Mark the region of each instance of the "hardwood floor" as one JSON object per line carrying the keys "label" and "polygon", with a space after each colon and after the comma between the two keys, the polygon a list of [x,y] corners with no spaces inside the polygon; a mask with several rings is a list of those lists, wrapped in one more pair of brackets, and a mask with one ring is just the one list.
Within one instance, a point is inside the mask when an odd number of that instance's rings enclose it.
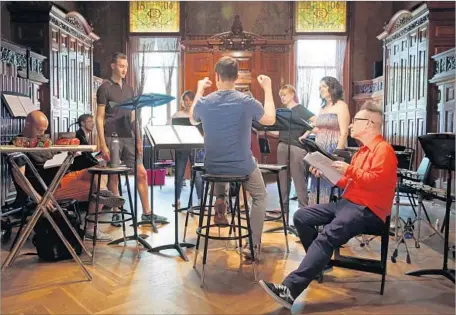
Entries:
{"label": "hardwood floor", "polygon": [[[95,265],[87,267],[93,277],[93,281],[86,281],[84,275],[73,261],[53,263],[42,263],[34,256],[21,256],[12,267],[2,273],[1,292],[1,314],[8,314],[193,314],[286,314],[290,313],[269,298],[254,280],[252,266],[246,263],[240,267],[239,255],[232,249],[226,249],[223,241],[210,241],[204,288],[200,288],[201,251],[194,271],[193,266],[194,249],[186,251],[190,261],[184,263],[173,249],[156,255],[142,250],[138,260],[135,242],[129,242],[127,246],[108,246],[102,243],[97,244]],[[433,236],[416,249],[412,241],[408,242],[412,260],[409,266],[405,261],[405,251],[402,245],[397,263],[388,262],[388,273],[384,297],[379,294],[380,276],[337,268],[325,277],[324,284],[314,282],[299,298],[292,309],[293,313],[324,314],[455,314],[454,285],[441,277],[418,278],[404,275],[409,271],[424,268],[442,268],[442,243],[438,236]],[[281,282],[286,275],[297,267],[305,253],[295,237],[289,235],[290,253],[286,255],[283,233],[264,234],[262,259],[258,267],[260,279],[276,282]],[[173,220],[171,209],[173,189],[171,178],[167,178],[167,185],[161,189],[156,188],[155,211]],[[174,237],[174,223],[159,228],[159,234],[152,234],[149,227],[141,227],[140,232],[151,236],[146,240],[154,246],[170,243]],[[367,247],[360,247],[358,242],[353,238],[341,252],[368,257],[379,257],[379,240],[375,239]],[[187,242],[195,243],[196,218],[190,218]],[[275,207],[278,198],[275,185],[268,185],[270,206]],[[429,204],[429,211],[433,218],[438,217],[443,218],[441,207]],[[102,230],[116,237],[121,236],[121,230],[104,224]],[[180,227],[179,233],[182,240],[185,215],[179,214]],[[29,240],[21,253],[35,251]],[[4,246],[1,252],[3,262],[10,246]],[[279,225],[274,222],[266,222],[265,229]],[[391,238],[389,250],[391,254],[395,247],[395,242]],[[189,187],[185,187],[182,200],[186,200]],[[407,217],[411,211],[405,207],[402,216]],[[454,269],[454,260],[450,259],[450,264]],[[427,234],[429,230],[423,227],[423,233]]]}

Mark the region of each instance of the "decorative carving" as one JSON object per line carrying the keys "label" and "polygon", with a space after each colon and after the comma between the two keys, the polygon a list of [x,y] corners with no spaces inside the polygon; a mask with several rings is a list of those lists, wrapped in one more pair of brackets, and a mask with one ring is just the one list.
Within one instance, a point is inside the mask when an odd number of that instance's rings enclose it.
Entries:
{"label": "decorative carving", "polygon": [[214,49],[210,47],[204,46],[189,46],[185,48],[185,51],[191,53],[209,52],[215,51],[214,50]]}
{"label": "decorative carving", "polygon": [[435,64],[434,75],[438,76],[445,75],[449,72],[454,72],[455,69],[456,71],[455,49],[454,48],[436,55],[432,57],[434,60]]}
{"label": "decorative carving", "polygon": [[398,19],[394,25],[392,30],[394,31],[398,29],[409,22],[412,18],[411,14],[409,15],[405,15]]}
{"label": "decorative carving", "polygon": [[[7,42],[2,40],[0,50],[1,55],[0,62],[12,66],[17,67],[18,72],[21,77],[34,80],[40,82],[48,82],[48,80],[44,77],[43,72],[43,63],[46,58],[33,52],[27,50],[14,44]],[[27,78],[27,66],[29,74]],[[27,59],[27,54],[29,56]]]}
{"label": "decorative carving", "polygon": [[265,46],[261,47],[261,51],[264,52],[270,52],[285,53],[290,51],[291,49],[291,47],[287,45],[281,45],[279,46]]}
{"label": "decorative carving", "polygon": [[26,55],[22,53],[11,50],[3,46],[0,48],[1,54],[1,62],[4,63],[17,67],[19,69],[26,69],[27,67],[27,62]]}
{"label": "decorative carving", "polygon": [[395,33],[390,37],[385,40],[386,45],[387,44],[408,33],[412,30],[424,24],[428,21],[429,18],[427,14],[426,15],[419,18],[408,25],[406,27]]}
{"label": "decorative carving", "polygon": [[79,30],[83,32],[85,32],[85,30],[84,28],[74,16],[70,16],[65,19],[73,26]]}
{"label": "decorative carving", "polygon": [[69,33],[73,36],[76,37],[81,40],[87,44],[92,45],[92,40],[88,37],[84,35],[80,32],[71,27],[67,24],[65,22],[61,21],[54,17],[51,17],[51,18],[50,22],[56,26],[57,27]]}
{"label": "decorative carving", "polygon": [[371,94],[383,91],[383,77],[380,77],[373,80],[358,81],[354,82],[354,95],[365,94]]}
{"label": "decorative carving", "polygon": [[253,50],[254,43],[258,45],[258,42],[267,42],[264,38],[258,35],[248,32],[244,32],[240,19],[239,15],[236,15],[230,32],[226,32],[214,35],[208,39],[209,45],[215,46],[219,46],[217,50],[246,50],[248,51]]}

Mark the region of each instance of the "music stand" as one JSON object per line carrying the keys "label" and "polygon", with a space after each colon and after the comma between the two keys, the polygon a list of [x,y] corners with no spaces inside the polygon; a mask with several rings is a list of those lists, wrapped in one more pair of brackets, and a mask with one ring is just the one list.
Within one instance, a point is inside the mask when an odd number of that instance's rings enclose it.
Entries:
{"label": "music stand", "polygon": [[[204,148],[204,140],[199,131],[195,126],[179,126],[168,125],[164,126],[146,126],[146,134],[152,146],[152,154],[155,155],[155,150],[166,149],[185,149]],[[174,203],[175,221],[175,239],[173,244],[164,245],[152,248],[148,252],[159,252],[168,249],[175,249],[183,260],[188,261],[188,260],[181,247],[190,248],[196,245],[189,243],[180,243],[178,239],[178,211],[177,194],[175,189],[174,197],[175,201]],[[174,182],[176,188],[177,182],[177,178],[175,175]],[[174,165],[175,169],[178,167],[177,159]]]}
{"label": "music stand", "polygon": [[[204,137],[204,133],[202,123],[195,125],[192,124],[189,117],[174,117],[176,118],[172,118],[171,124],[174,126],[192,126],[197,128],[201,135],[202,136]],[[179,212],[185,211],[189,209],[193,206],[193,202],[192,197],[193,199],[193,193],[192,195],[193,190],[191,190],[190,197],[190,201],[187,207],[179,208]],[[197,153],[198,148],[193,148],[194,152],[194,163],[196,163]]]}
{"label": "music stand", "polygon": [[[134,184],[134,205],[129,205],[134,207],[135,218],[137,218],[137,201],[138,197],[137,180],[137,163],[138,153],[136,147],[138,136],[141,130],[140,126],[138,124],[138,115],[137,110],[144,107],[157,107],[166,104],[175,99],[176,98],[168,95],[153,93],[149,93],[136,96],[121,103],[109,102],[109,105],[113,107],[120,107],[120,109],[130,111],[134,110],[135,114],[135,160],[134,175],[135,179]],[[138,221],[136,220],[137,224],[133,226],[134,230],[134,234],[125,238],[126,241],[134,240],[142,244],[145,248],[152,249],[151,245],[146,242],[147,235],[138,235],[137,231]],[[154,232],[157,233],[154,221],[153,207],[151,207],[151,222]],[[110,242],[112,244],[120,243],[124,238]]]}
{"label": "music stand", "polygon": [[[291,109],[285,108],[280,108],[276,110],[276,123],[271,126],[264,126],[254,120],[251,126],[259,131],[265,131],[265,139],[267,142],[267,131],[288,131],[287,170],[287,190],[288,196],[286,204],[287,214],[286,223],[288,232],[298,236],[298,234],[294,226],[290,226],[289,221],[289,213],[290,189],[289,184],[291,180],[290,164],[291,144],[291,130],[311,130],[314,128],[304,120],[299,117],[294,117]],[[274,232],[282,230],[282,227],[278,227],[265,231],[267,233]]]}
{"label": "music stand", "polygon": [[406,273],[408,275],[414,276],[431,275],[440,275],[444,276],[455,283],[455,270],[448,268],[449,233],[450,211],[452,200],[451,192],[452,174],[455,170],[455,134],[449,134],[441,133],[439,134],[429,134],[418,137],[420,143],[426,156],[435,168],[447,171],[446,207],[444,223],[444,256],[442,269],[424,269]]}

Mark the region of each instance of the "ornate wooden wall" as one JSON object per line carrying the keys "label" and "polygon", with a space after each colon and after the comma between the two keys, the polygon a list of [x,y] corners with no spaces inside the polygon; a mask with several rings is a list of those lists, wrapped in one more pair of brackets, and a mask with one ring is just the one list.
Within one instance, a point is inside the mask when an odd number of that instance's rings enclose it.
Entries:
{"label": "ornate wooden wall", "polygon": [[[41,85],[49,81],[42,75],[43,63],[46,58],[31,51],[10,42],[2,40],[0,44],[1,59],[0,60],[0,92],[5,92],[7,91],[21,93],[29,96],[35,105],[39,108],[40,102],[38,95],[38,91]],[[24,118],[13,118],[5,105],[2,102],[0,111],[1,115],[0,128],[0,145],[8,144],[14,136],[22,132],[24,122]],[[1,155],[0,160],[0,206],[4,205],[5,201],[14,196],[14,190],[12,184],[8,165],[4,156],[5,155]]]}
{"label": "ornate wooden wall", "polygon": [[48,61],[44,66],[44,74],[49,77],[50,83],[40,88],[41,109],[48,117],[50,121],[50,132],[54,139],[58,132],[66,131],[69,126],[76,121],[79,115],[92,112],[92,75],[93,71],[92,56],[93,42],[100,38],[93,33],[91,28],[80,14],[74,11],[67,14],[61,11],[50,3],[34,2],[19,3],[14,1],[9,7],[13,29],[13,38],[21,44],[26,45],[48,57]]}
{"label": "ornate wooden wall", "polygon": [[[239,32],[235,24],[240,21],[236,18],[234,23],[231,31],[218,34],[204,40],[183,40],[182,44],[184,52],[182,61],[184,66],[183,90],[191,90],[196,91],[198,80],[208,76],[215,83],[215,75],[214,68],[217,61],[224,56],[230,56],[237,59],[239,63],[239,77],[236,83],[236,88],[241,91],[251,91],[254,97],[264,103],[264,93],[256,79],[258,75],[263,74],[271,77],[274,100],[277,108],[281,105],[280,98],[278,94],[280,87],[285,84],[295,84],[295,73],[289,69],[294,69],[293,40],[271,40],[252,33],[242,31],[242,25]],[[267,159],[267,163],[276,163],[276,144],[273,139],[271,145],[273,152]],[[207,93],[217,90],[215,84]]]}
{"label": "ornate wooden wall", "polygon": [[385,31],[376,38],[383,40],[384,48],[384,77],[385,83],[384,100],[385,122],[384,135],[390,143],[404,145],[415,150],[414,168],[419,164],[423,156],[422,150],[417,141],[418,135],[437,131],[437,113],[433,106],[437,93],[433,93],[428,80],[433,75],[434,67],[430,56],[454,47],[455,40],[454,17],[454,2],[427,2],[412,12],[404,10],[397,12],[385,27]]}

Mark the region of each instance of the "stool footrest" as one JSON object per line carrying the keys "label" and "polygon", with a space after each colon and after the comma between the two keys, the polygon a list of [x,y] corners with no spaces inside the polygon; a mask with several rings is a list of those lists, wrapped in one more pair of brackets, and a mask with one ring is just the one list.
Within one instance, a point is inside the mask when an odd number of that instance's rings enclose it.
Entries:
{"label": "stool footrest", "polygon": [[[127,212],[123,212],[123,215],[126,216],[131,216],[129,217],[124,219],[114,221],[112,220],[109,221],[101,220],[99,218],[98,223],[104,224],[117,223],[127,222],[132,220],[133,218],[132,214]],[[94,223],[96,222],[95,218],[95,214],[87,214],[85,219],[87,222]],[[99,214],[100,217],[100,214],[117,214],[122,215],[122,212],[119,212],[110,211],[106,212],[103,212]]]}
{"label": "stool footrest", "polygon": [[[197,228],[196,233],[200,236],[210,239],[217,240],[239,240],[239,235],[227,236],[215,236],[207,235],[201,230],[207,228],[207,226],[202,226],[201,228]],[[214,224],[208,226],[211,228],[217,227],[220,228],[227,228],[231,227],[238,228],[240,227],[236,225],[229,225],[221,226]],[[243,233],[242,238],[246,238],[250,236],[247,232],[245,235]],[[241,226],[242,229],[248,231],[248,228],[244,226]]]}
{"label": "stool footrest", "polygon": [[340,256],[339,259],[331,259],[331,265],[336,267],[367,272],[381,274],[384,272],[381,261],[377,260],[364,258],[360,258],[345,256]]}

